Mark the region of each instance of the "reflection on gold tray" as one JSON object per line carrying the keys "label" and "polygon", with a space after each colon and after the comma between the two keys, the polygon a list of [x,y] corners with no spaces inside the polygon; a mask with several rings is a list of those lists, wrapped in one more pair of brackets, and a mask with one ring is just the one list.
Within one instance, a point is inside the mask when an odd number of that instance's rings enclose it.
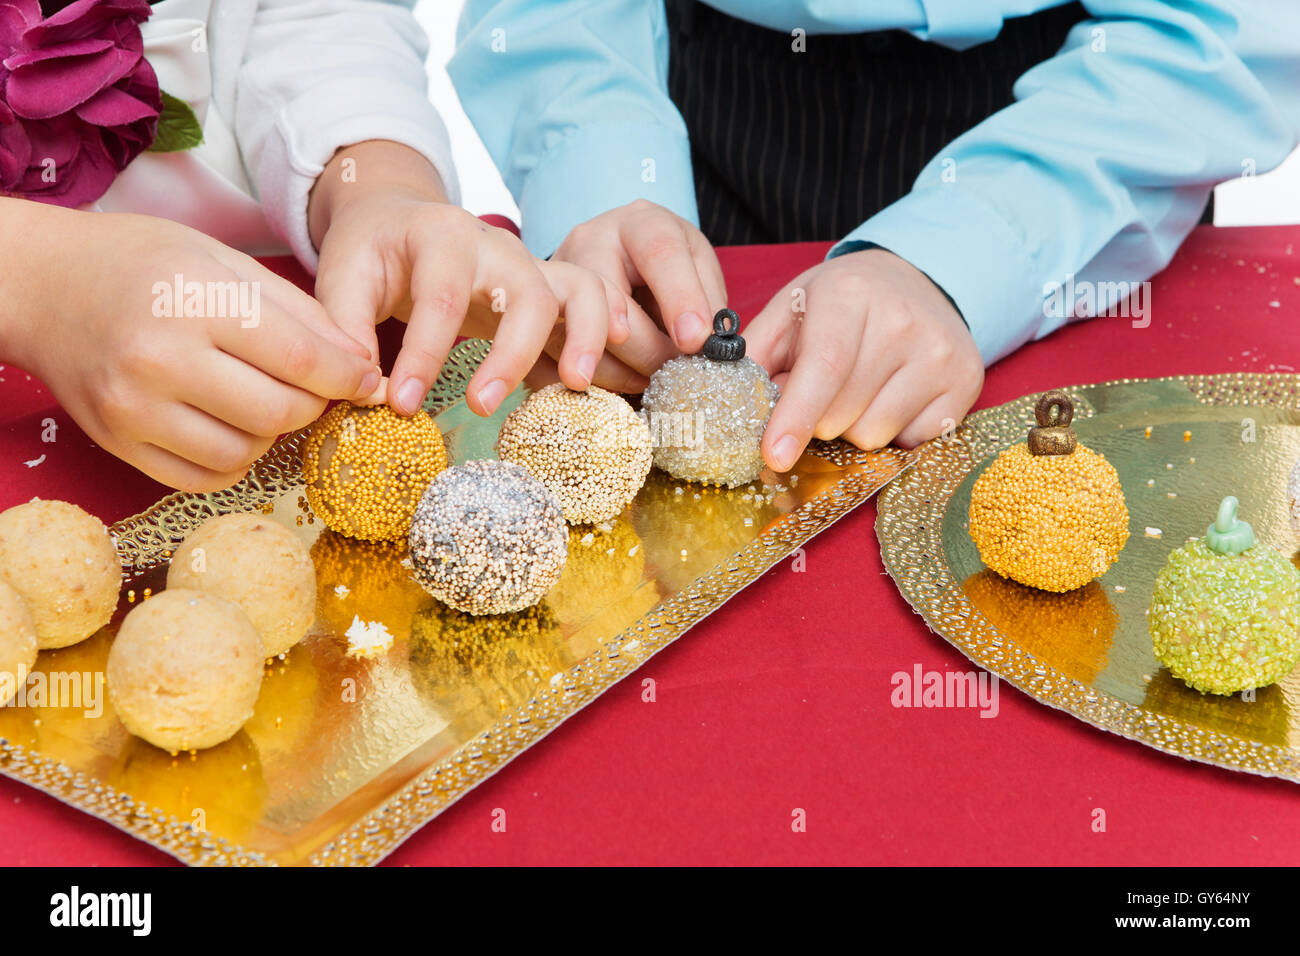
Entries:
{"label": "reflection on gold tray", "polygon": [[[298,459],[301,434],[279,441],[239,486],[212,495],[173,495],[113,528],[127,578],[117,616],[105,630],[76,647],[40,654],[36,672],[101,675],[115,629],[132,602],[164,587],[166,559],[188,532],[216,513],[261,510],[295,531],[310,546],[318,577],[318,617],[308,639],[268,667],[254,716],[235,738],[212,750],[174,757],[128,735],[105,701],[97,717],[80,707],[0,707],[0,769],[189,862],[207,864],[374,864],[418,828],[681,635],[814,535],[844,516],[908,466],[911,456],[895,449],[866,454],[841,443],[817,445],[788,477],[763,473],[771,501],[744,488],[722,491],[675,481],[655,471],[635,502],[606,528],[574,530],[564,576],[540,606],[518,614],[478,619],[448,609],[424,593],[400,564],[405,549],[354,541],[323,530],[303,498]],[[512,395],[492,419],[478,419],[463,405],[464,386],[487,352],[487,343],[473,339],[457,347],[426,402],[445,434],[453,461],[490,456],[501,420],[524,396]],[[375,661],[350,660],[343,635],[355,616],[384,623],[395,636],[394,647]]]}
{"label": "reflection on gold tray", "polygon": [[1058,595],[1022,587],[985,569],[966,529],[971,487],[980,472],[1002,448],[1025,440],[1037,395],[973,414],[950,437],[927,444],[910,470],[881,494],[876,528],[885,564],[905,597],[939,634],[972,660],[1036,699],[1096,726],[1177,755],[1233,769],[1300,780],[1300,667],[1278,684],[1257,691],[1254,700],[1201,694],[1170,675],[1154,658],[1145,618],[1156,576],[1171,551],[1206,531],[1224,494],[1236,494],[1261,543],[1293,556],[1298,545],[1289,525],[1285,487],[1300,450],[1300,375],[1236,375],[1122,381],[1065,389],[1075,402],[1074,426],[1080,441],[1107,456],[1120,475],[1130,514],[1130,540],[1118,560],[1102,578],[1079,591]]}

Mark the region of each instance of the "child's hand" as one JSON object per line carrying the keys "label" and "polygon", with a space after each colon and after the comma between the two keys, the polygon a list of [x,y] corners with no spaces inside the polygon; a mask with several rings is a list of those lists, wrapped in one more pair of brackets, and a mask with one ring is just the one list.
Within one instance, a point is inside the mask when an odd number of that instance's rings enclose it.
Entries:
{"label": "child's hand", "polygon": [[[327,398],[360,399],[375,388],[380,374],[361,346],[335,329],[316,300],[249,258],[196,231],[170,221],[134,215],[88,214],[27,203],[4,207],[6,228],[23,222],[38,239],[24,292],[26,305],[6,328],[4,355],[39,376],[88,435],[101,446],[166,485],[192,492],[217,490],[238,482],[278,436],[312,422],[324,409]],[[183,296],[174,296],[179,276]]]}
{"label": "child's hand", "polygon": [[[447,204],[437,172],[417,153],[394,143],[368,142],[341,150],[318,179],[308,216],[321,255],[315,292],[337,325],[377,353],[374,325],[392,314],[409,323],[389,381],[387,402],[402,415],[417,410],[459,334],[493,338],[492,349],[467,386],[467,403],[476,414],[490,415],[538,362],[548,366],[571,388],[584,389],[596,378],[618,380],[623,388],[644,386],[645,382],[604,355],[606,340],[626,340],[627,314],[640,312],[622,293],[593,273],[566,263],[539,263],[513,234],[486,224],[460,208]],[[340,173],[350,159],[356,181],[344,181]],[[564,327],[556,329],[561,311]]]}
{"label": "child's hand", "polygon": [[842,436],[865,450],[883,447],[893,440],[907,448],[936,436],[960,421],[977,397],[983,382],[983,361],[959,313],[931,280],[904,260],[885,250],[873,249],[839,256],[809,269],[784,287],[745,330],[749,355],[765,367],[782,386],[782,396],[774,410],[763,440],[764,457],[775,470],[788,471],[813,436],[826,439]]}
{"label": "child's hand", "polygon": [[625,366],[647,376],[680,352],[697,353],[712,330],[711,319],[715,312],[726,305],[726,289],[720,265],[711,244],[695,226],[661,206],[642,199],[600,215],[572,229],[551,260],[569,262],[598,273],[624,293],[640,300],[659,323],[632,314],[627,340],[611,344],[609,352]]}

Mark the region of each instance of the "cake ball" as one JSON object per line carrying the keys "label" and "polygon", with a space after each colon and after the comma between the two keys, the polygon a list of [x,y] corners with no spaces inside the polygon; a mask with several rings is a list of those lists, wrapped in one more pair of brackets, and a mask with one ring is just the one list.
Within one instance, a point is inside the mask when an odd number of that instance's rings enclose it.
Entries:
{"label": "cake ball", "polygon": [[315,618],[316,594],[315,569],[307,548],[288,528],[260,514],[229,514],[210,519],[188,536],[172,558],[167,577],[167,588],[189,588],[207,592],[239,606],[262,636],[266,657],[275,657],[289,650],[307,634]]}
{"label": "cake ball", "polygon": [[735,312],[724,308],[713,319],[714,330],[699,355],[671,359],[653,374],[642,399],[642,412],[649,425],[654,443],[653,462],[658,468],[679,479],[734,487],[757,479],[764,466],[760,445],[770,415],[779,397],[779,390],[761,366],[745,356],[745,340],[738,334],[739,318]]}
{"label": "cake ball", "polygon": [[36,660],[38,649],[35,625],[29,610],[19,594],[4,581],[0,579],[0,706],[7,704],[16,694],[18,689],[24,682]]}
{"label": "cake ball", "polygon": [[1066,592],[1082,586],[1100,576],[1114,563],[1127,541],[1129,517],[1117,473],[1104,457],[1079,443],[1070,425],[1073,413],[1072,401],[1061,391],[1051,391],[1040,397],[1035,410],[1037,426],[1030,429],[1028,442],[1005,449],[973,484],[969,511],[969,532],[985,564],[1002,576],[1045,591]]}
{"label": "cake ball", "polygon": [[210,748],[234,736],[252,715],[262,681],[264,653],[261,637],[247,616],[236,605],[205,592],[177,587],[167,590],[136,606],[123,620],[107,660],[106,679],[110,701],[128,731],[169,752]]}
{"label": "cake ball", "polygon": [[477,460],[446,470],[430,485],[418,504],[410,531],[409,548],[415,577],[430,594],[451,607],[472,614],[495,614],[519,611],[537,602],[558,581],[567,557],[568,528],[557,500],[546,487],[519,465],[493,460]]}
{"label": "cake ball", "polygon": [[340,402],[316,422],[303,443],[303,472],[308,502],[327,527],[347,536],[370,540],[400,540],[406,537],[416,504],[426,487],[447,465],[447,455],[441,432],[428,414],[421,410],[406,419],[385,405],[363,407]]}
{"label": "cake ball", "polygon": [[1222,500],[1216,519],[1203,539],[1195,539],[1171,553],[1158,575],[1148,613],[1148,624],[1156,657],[1189,686],[1206,693],[1229,694],[1274,683],[1289,673],[1300,659],[1300,572],[1288,559],[1270,547],[1257,543],[1250,524],[1237,518],[1238,500],[1231,495]]}
{"label": "cake ball", "polygon": [[619,514],[634,499],[651,467],[652,454],[650,429],[621,396],[594,386],[585,391],[572,391],[559,382],[537,391],[505,419],[496,447],[500,459],[523,466],[559,499],[565,519],[572,524],[587,524],[605,521]]}
{"label": "cake ball", "polygon": [[37,499],[0,513],[0,575],[20,594],[33,619],[39,648],[59,648],[81,642],[108,623],[117,605],[121,584],[121,568],[113,542],[103,522],[69,502]]}

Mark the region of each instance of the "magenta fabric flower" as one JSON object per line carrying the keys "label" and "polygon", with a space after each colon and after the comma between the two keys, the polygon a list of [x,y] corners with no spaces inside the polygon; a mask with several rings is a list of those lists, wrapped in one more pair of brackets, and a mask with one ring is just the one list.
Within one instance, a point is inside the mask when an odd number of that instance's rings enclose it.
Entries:
{"label": "magenta fabric flower", "polygon": [[140,25],[151,13],[147,0],[78,0],[43,20],[38,0],[0,0],[0,192],[74,208],[102,196],[119,172],[154,141],[163,102],[156,75],[143,55]]}

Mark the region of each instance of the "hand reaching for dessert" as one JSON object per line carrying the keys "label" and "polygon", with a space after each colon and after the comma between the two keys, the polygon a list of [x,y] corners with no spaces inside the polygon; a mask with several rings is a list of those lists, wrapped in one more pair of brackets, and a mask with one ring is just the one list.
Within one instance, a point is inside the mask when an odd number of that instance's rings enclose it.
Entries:
{"label": "hand reaching for dessert", "polygon": [[[410,415],[418,408],[459,334],[493,339],[492,349],[467,386],[467,403],[479,415],[489,415],[538,363],[573,389],[584,389],[596,379],[623,390],[643,388],[645,381],[604,354],[606,343],[626,341],[630,315],[647,322],[637,305],[609,282],[568,262],[538,262],[512,233],[491,226],[448,202],[435,169],[416,152],[390,142],[365,142],[339,151],[318,179],[309,204],[309,227],[321,254],[315,294],[338,326],[365,344],[377,360],[375,325],[392,315],[408,323],[385,398],[398,413]],[[354,168],[357,176],[344,180],[343,168]]]}
{"label": "hand reaching for dessert", "polygon": [[764,366],[783,390],[763,437],[765,460],[777,471],[789,470],[812,437],[827,439],[842,436],[863,449],[881,448],[893,441],[908,448],[940,434],[960,421],[977,397],[983,382],[983,360],[958,311],[926,274],[883,248],[843,254],[805,271],[774,296],[745,330],[749,356]]}
{"label": "hand reaching for dessert", "polygon": [[[725,282],[714,249],[697,227],[663,207],[642,199],[599,215],[573,228],[555,253],[551,261],[571,263],[599,274],[626,295],[645,306],[645,312],[630,314],[625,338],[610,341],[607,369],[648,377],[665,362],[681,353],[693,354],[701,348],[710,333],[712,316],[726,305]],[[617,389],[598,376],[594,384]]]}
{"label": "hand reaching for dessert", "polygon": [[28,259],[30,270],[6,285],[6,303],[0,314],[0,356],[38,375],[83,429],[99,445],[163,483],[185,491],[211,491],[234,484],[279,435],[311,423],[331,398],[361,398],[376,387],[380,373],[362,346],[334,327],[317,301],[251,259],[194,230],[171,221],[141,216],[78,212],[16,199],[0,200],[0,216],[8,240],[48,246]]}

